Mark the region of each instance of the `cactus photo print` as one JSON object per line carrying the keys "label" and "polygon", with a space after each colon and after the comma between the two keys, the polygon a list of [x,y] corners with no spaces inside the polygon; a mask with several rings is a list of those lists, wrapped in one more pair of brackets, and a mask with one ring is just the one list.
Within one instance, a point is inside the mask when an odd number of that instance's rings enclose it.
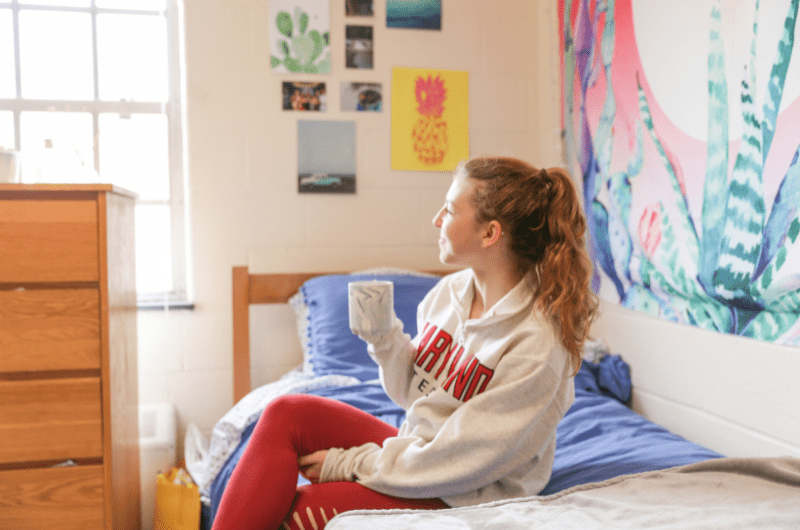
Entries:
{"label": "cactus photo print", "polygon": [[561,27],[563,126],[567,161],[574,176],[581,179],[595,269],[593,285],[602,298],[662,318],[715,331],[788,345],[800,346],[800,126],[800,53],[794,51],[799,0],[773,1],[746,0],[665,2],[654,0],[560,0]]}
{"label": "cactus photo print", "polygon": [[269,27],[271,46],[271,67],[274,73],[314,73],[327,74],[331,72],[330,49],[329,1],[325,0],[270,0],[269,19]]}
{"label": "cactus photo print", "polygon": [[392,170],[452,171],[461,160],[469,157],[468,120],[468,72],[458,71],[403,68],[394,68],[392,75],[391,137],[392,147]]}

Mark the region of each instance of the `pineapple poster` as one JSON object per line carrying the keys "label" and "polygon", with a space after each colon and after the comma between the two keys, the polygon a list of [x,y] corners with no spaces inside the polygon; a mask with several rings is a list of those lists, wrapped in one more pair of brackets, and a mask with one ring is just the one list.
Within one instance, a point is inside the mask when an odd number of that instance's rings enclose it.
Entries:
{"label": "pineapple poster", "polygon": [[469,105],[468,94],[468,72],[462,71],[404,68],[394,68],[392,78],[392,108],[391,112],[392,156],[392,170],[452,171],[461,160],[469,157],[468,116]]}

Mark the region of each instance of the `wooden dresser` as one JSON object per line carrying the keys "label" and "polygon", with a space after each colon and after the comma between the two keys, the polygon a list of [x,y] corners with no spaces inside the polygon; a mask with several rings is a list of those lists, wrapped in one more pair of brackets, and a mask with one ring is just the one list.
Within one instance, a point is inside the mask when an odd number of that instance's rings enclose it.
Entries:
{"label": "wooden dresser", "polygon": [[109,185],[36,185],[0,184],[0,530],[61,530],[139,530],[140,523],[135,269],[134,264],[134,195]]}

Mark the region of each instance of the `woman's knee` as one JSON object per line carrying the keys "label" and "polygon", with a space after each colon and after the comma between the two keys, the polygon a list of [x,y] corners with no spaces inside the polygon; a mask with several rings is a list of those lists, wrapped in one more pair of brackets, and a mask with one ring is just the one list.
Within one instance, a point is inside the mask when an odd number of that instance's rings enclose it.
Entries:
{"label": "woman's knee", "polygon": [[272,420],[280,421],[285,420],[294,421],[299,417],[312,413],[313,414],[319,405],[318,399],[322,399],[317,396],[301,394],[288,394],[279,396],[268,403],[262,414],[262,418],[266,417]]}

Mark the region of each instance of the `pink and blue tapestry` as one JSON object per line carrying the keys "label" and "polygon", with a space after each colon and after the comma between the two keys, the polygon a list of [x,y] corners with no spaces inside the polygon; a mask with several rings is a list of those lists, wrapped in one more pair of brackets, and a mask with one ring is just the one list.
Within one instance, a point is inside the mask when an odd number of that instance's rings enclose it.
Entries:
{"label": "pink and blue tapestry", "polygon": [[799,1],[709,0],[666,2],[659,0],[559,0],[562,73],[562,123],[568,167],[580,181],[589,225],[591,254],[595,265],[593,287],[603,299],[672,321],[779,344],[800,345],[800,166],[800,52],[793,53]]}

